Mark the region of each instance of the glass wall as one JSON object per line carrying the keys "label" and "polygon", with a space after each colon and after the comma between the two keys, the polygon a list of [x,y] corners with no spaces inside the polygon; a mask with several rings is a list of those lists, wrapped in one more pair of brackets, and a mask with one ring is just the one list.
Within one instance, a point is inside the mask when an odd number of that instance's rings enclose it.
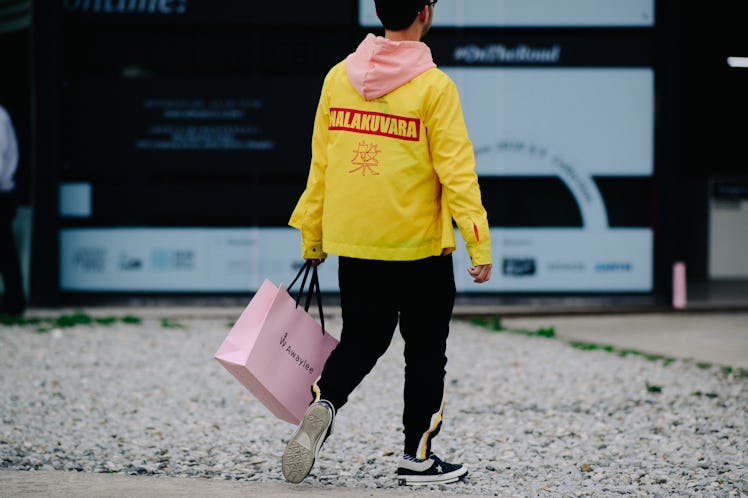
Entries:
{"label": "glass wall", "polygon": [[[132,1],[62,0],[53,8],[35,10],[36,22],[51,28],[37,35],[52,82],[38,112],[49,111],[51,152],[40,155],[37,189],[48,193],[46,214],[37,216],[36,231],[44,230],[56,260],[48,268],[46,293],[242,293],[257,289],[266,277],[276,282],[288,281],[300,263],[299,236],[285,224],[304,186],[309,159],[311,126],[322,80],[328,68],[352,52],[367,32],[381,33],[371,0],[327,2],[325,9],[305,2],[278,10],[267,4],[221,0],[144,0]],[[458,291],[492,293],[651,293],[654,289],[656,222],[654,0],[441,0],[436,6],[434,27],[426,39],[440,68],[452,77],[460,91],[493,238],[496,275],[487,286],[475,286],[458,270]],[[332,257],[321,274],[323,291],[337,290],[336,259]],[[463,248],[457,252],[456,266],[469,266]]]}

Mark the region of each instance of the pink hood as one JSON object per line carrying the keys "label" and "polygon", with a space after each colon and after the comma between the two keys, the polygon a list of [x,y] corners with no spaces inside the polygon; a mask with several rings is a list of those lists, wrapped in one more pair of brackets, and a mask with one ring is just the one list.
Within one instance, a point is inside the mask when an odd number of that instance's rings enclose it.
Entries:
{"label": "pink hood", "polygon": [[435,67],[429,47],[420,41],[394,41],[369,33],[354,52],[346,58],[346,71],[349,80],[358,93],[366,100],[373,100],[386,94],[408,82],[427,70]]}

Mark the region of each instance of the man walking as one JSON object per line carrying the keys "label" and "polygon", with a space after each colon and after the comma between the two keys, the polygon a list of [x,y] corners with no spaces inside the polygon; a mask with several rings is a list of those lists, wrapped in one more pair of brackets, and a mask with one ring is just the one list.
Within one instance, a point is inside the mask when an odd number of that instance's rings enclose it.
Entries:
{"label": "man walking", "polygon": [[4,295],[0,304],[0,313],[14,316],[24,314],[26,307],[26,301],[23,289],[20,263],[13,235],[13,222],[17,210],[15,194],[15,184],[14,179],[19,159],[18,144],[12,121],[4,107],[0,105],[0,275],[2,279],[4,290]]}
{"label": "man walking", "polygon": [[432,25],[435,0],[375,0],[377,14],[384,27],[384,37],[368,34],[354,53],[328,71],[319,100],[312,138],[312,156],[307,185],[288,223],[301,231],[302,257],[320,265],[329,253],[339,255],[339,282],[343,324],[340,341],[312,389],[311,406],[286,446],[282,459],[282,472],[289,482],[300,482],[310,473],[325,438],[330,434],[335,414],[387,349],[398,324],[405,344],[404,431],[404,452],[397,471],[399,484],[412,485],[454,482],[465,477],[467,470],[463,465],[444,462],[431,451],[432,440],[440,431],[444,407],[445,348],[456,295],[451,254],[455,248],[453,221],[459,229],[473,264],[468,270],[475,283],[487,282],[492,272],[489,227],[474,168],[473,150],[466,130],[456,87],[446,74],[435,67],[429,47],[420,41]]}

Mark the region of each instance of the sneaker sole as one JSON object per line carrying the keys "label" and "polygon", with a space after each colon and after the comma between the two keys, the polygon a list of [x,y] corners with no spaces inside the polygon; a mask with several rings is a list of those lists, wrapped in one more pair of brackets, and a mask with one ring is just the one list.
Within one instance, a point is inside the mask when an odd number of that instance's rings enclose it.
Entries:
{"label": "sneaker sole", "polygon": [[463,473],[454,475],[445,474],[430,476],[407,476],[398,478],[398,484],[401,486],[415,486],[439,484],[449,484],[463,480],[469,475],[466,468]]}
{"label": "sneaker sole", "polygon": [[293,483],[299,483],[308,475],[312,468],[331,422],[331,416],[329,410],[323,406],[314,406],[309,409],[297,431],[292,436],[284,451],[282,458],[282,473],[287,481]]}

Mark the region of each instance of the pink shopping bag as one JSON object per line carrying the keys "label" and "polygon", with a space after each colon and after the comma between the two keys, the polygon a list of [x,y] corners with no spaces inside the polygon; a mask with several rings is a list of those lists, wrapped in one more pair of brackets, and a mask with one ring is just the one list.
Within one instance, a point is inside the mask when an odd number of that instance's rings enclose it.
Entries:
{"label": "pink shopping bag", "polygon": [[[221,344],[214,357],[226,369],[278,418],[293,424],[299,424],[312,399],[311,385],[317,380],[328,357],[338,343],[337,339],[325,332],[308,312],[312,290],[315,284],[321,320],[323,321],[318,281],[315,267],[305,306],[300,306],[282,285],[278,287],[266,279]],[[300,299],[306,279],[306,273],[299,294]],[[301,268],[308,273],[311,263]]]}

